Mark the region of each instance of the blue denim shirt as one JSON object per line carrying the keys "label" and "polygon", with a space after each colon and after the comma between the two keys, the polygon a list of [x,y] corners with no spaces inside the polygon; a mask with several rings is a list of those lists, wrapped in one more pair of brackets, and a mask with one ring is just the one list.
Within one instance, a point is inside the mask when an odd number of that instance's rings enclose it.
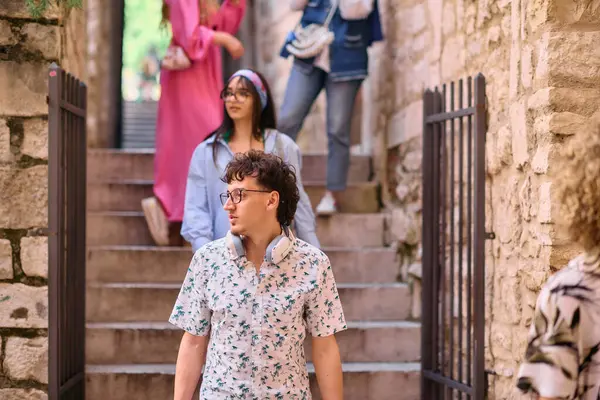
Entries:
{"label": "blue denim shirt", "polygon": [[[368,76],[368,55],[367,50],[374,42],[383,40],[383,35],[377,0],[375,0],[373,10],[367,18],[362,20],[344,20],[341,16],[339,9],[335,13],[328,28],[334,33],[334,40],[329,47],[330,67],[329,77],[335,81],[362,79]],[[323,24],[331,7],[331,0],[311,0],[305,8],[300,23],[304,27],[312,23]],[[301,60],[296,58],[295,65],[308,72],[313,66],[314,58]],[[294,39],[294,35],[291,31],[287,37],[280,54],[284,58],[290,57],[290,53],[286,50],[286,45]]]}
{"label": "blue denim shirt", "polygon": [[[234,154],[224,140],[219,139],[217,150],[217,163],[214,162],[212,145],[215,139],[214,134],[195,149],[190,164],[186,190],[184,213],[181,234],[192,246],[194,252],[208,242],[225,237],[230,228],[227,212],[223,209],[219,195],[227,190],[227,184],[221,180],[227,165],[232,159]],[[299,147],[291,138],[274,130],[265,132],[265,152],[276,154],[296,169],[300,198],[294,220],[294,227],[299,238],[316,247],[321,247],[315,232],[315,218],[308,196],[303,187],[300,175],[302,161]]]}

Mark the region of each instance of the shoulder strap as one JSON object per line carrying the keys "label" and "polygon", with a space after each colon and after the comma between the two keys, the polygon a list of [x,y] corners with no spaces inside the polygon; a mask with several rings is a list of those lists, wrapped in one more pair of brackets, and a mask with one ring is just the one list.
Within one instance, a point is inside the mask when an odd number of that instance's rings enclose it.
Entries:
{"label": "shoulder strap", "polygon": [[326,19],[324,22],[323,26],[327,29],[338,7],[338,4],[340,0],[330,0],[331,2],[331,7]]}

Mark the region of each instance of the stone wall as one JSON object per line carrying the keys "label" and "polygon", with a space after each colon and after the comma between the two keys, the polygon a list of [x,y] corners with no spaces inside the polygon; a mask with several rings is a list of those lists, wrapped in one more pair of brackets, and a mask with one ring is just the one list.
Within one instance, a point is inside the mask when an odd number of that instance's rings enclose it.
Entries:
{"label": "stone wall", "polygon": [[48,299],[47,238],[47,175],[48,167],[47,144],[47,69],[51,62],[67,63],[75,68],[83,61],[74,55],[79,45],[68,41],[70,30],[77,31],[80,23],[73,20],[79,11],[75,11],[67,16],[52,3],[42,19],[32,20],[23,0],[5,0],[0,3],[0,399],[45,399],[48,380]]}
{"label": "stone wall", "polygon": [[497,239],[486,242],[486,369],[490,370],[490,399],[521,399],[514,386],[518,365],[524,353],[527,333],[539,289],[553,271],[560,268],[579,250],[567,241],[557,222],[553,177],[561,164],[561,151],[572,134],[586,134],[587,119],[600,108],[600,52],[595,44],[600,38],[600,2],[548,0],[523,1],[483,0],[476,2],[460,0],[399,1],[382,0],[382,9],[388,41],[372,68],[384,70],[378,76],[379,92],[372,99],[372,113],[384,116],[376,133],[380,146],[375,153],[379,176],[384,181],[384,198],[391,214],[391,229],[403,254],[403,274],[420,277],[418,246],[420,240],[422,100],[423,89],[482,72],[487,79],[488,121],[486,164],[486,231],[495,232]]}

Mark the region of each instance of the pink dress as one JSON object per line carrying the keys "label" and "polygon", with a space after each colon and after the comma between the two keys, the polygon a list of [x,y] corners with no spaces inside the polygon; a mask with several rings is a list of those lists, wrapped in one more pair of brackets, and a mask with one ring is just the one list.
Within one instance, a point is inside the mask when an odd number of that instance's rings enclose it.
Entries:
{"label": "pink dress", "polygon": [[173,42],[182,47],[193,63],[189,69],[176,71],[162,70],[160,79],[161,85],[161,95],[158,106],[156,137],[156,150],[154,164],[154,193],[160,202],[170,222],[182,222],[183,216],[186,184],[189,165],[194,149],[221,124],[223,116],[223,105],[219,95],[223,88],[221,48],[213,43],[214,30],[236,34],[245,12],[246,0],[239,0],[235,6],[231,0],[225,0],[217,13],[212,16],[208,26],[200,26],[198,0],[166,0],[170,10],[170,19],[173,36]]}

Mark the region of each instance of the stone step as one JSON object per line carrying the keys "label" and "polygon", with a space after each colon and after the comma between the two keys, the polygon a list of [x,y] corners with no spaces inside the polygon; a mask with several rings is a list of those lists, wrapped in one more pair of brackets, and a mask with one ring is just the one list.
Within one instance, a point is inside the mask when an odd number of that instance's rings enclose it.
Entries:
{"label": "stone step", "polygon": [[[173,392],[175,364],[147,364],[145,365],[90,365],[86,367],[86,400],[106,400],[156,399],[167,400],[173,399]],[[344,377],[344,400],[418,400],[420,396],[420,364],[416,363],[343,363]],[[313,400],[321,400],[313,366],[309,364],[308,368],[313,396]]]}
{"label": "stone step", "polygon": [[[329,217],[317,217],[317,235],[323,247],[345,247],[350,248],[359,247],[384,247],[384,232],[385,216],[381,214],[337,214]],[[154,244],[149,232],[142,212],[88,212],[87,225],[87,246],[108,245],[150,245]]]}
{"label": "stone step", "polygon": [[[89,211],[140,211],[142,198],[153,196],[153,180],[115,180],[114,181],[94,182],[88,183],[87,207]],[[362,182],[360,183],[350,183],[344,193],[340,198],[339,207],[341,212],[352,213],[375,213],[379,211],[378,183],[372,182]],[[325,192],[325,187],[323,183],[315,182],[305,182],[305,189],[315,209]]]}
{"label": "stone step", "polygon": [[[86,364],[150,364],[175,363],[179,344],[183,331],[168,323],[91,323],[87,324],[86,343]],[[343,362],[417,362],[420,356],[420,324],[412,322],[392,322],[348,322],[348,330],[336,334]],[[306,340],[306,354],[308,362],[313,359],[310,350],[310,340]]]}
{"label": "stone step", "polygon": [[[104,246],[89,248],[87,254],[87,271],[86,275],[88,282],[145,282],[168,283],[181,283],[191,260],[192,253],[190,248],[172,247],[138,246]],[[338,283],[383,283],[396,281],[399,273],[399,269],[395,250],[388,247],[361,249],[356,249],[328,247],[323,249],[329,257],[334,270],[335,278]]]}
{"label": "stone step", "polygon": [[[122,179],[142,179],[149,180],[153,179],[154,150],[112,149],[95,149],[88,151],[88,177],[90,181]],[[303,154],[302,180],[308,181],[325,182],[326,176],[326,162],[327,156],[323,154]],[[370,180],[372,173],[371,160],[370,156],[356,155],[351,156],[348,178],[348,182],[366,182]]]}
{"label": "stone step", "polygon": [[[88,322],[134,322],[138,321],[167,322],[181,287],[181,283],[168,284],[146,283],[91,283],[87,285],[86,298],[86,318]],[[338,289],[347,321],[357,320],[364,321],[384,321],[405,320],[409,318],[411,307],[411,296],[409,287],[405,284],[399,283],[389,284],[338,284]]]}

